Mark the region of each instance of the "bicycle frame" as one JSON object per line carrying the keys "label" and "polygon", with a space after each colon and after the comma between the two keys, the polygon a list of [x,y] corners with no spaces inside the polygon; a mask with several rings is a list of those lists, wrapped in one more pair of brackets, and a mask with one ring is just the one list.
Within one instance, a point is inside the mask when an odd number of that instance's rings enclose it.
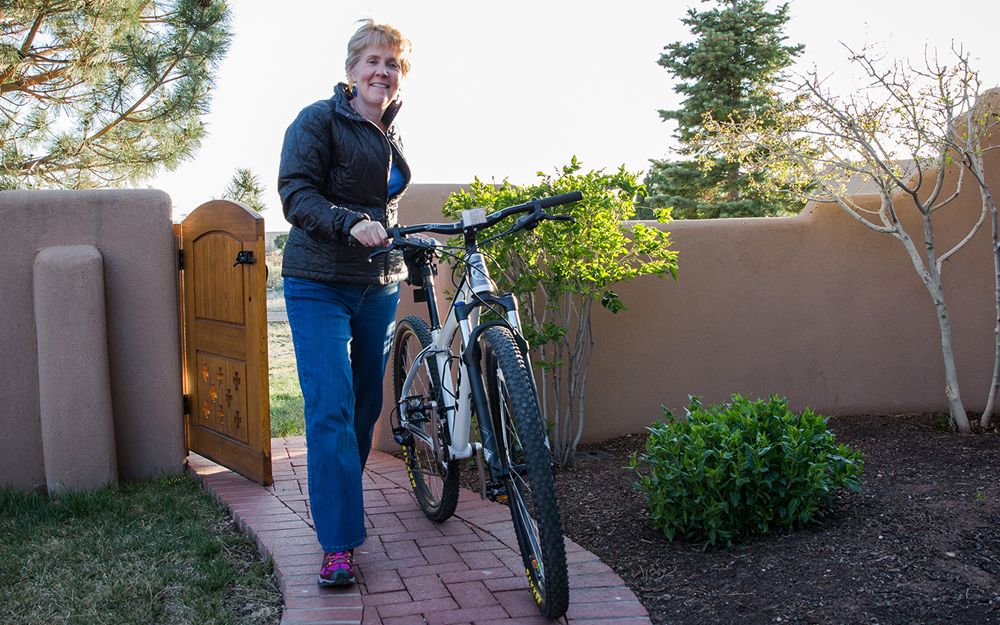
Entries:
{"label": "bicycle frame", "polygon": [[[484,385],[479,337],[487,329],[498,324],[508,327],[525,362],[530,362],[527,344],[523,337],[517,301],[512,294],[494,295],[492,282],[477,240],[477,231],[516,214],[524,214],[507,234],[536,225],[545,219],[572,220],[570,216],[546,215],[545,208],[583,199],[580,192],[572,192],[503,209],[487,217],[484,208],[464,210],[461,222],[449,224],[425,224],[407,227],[393,227],[393,242],[401,241],[401,235],[422,232],[434,232],[442,234],[462,234],[464,241],[464,255],[461,260],[467,267],[443,324],[439,320],[434,282],[433,252],[426,252],[428,245],[416,246],[424,250],[419,266],[422,288],[415,301],[427,301],[431,344],[420,351],[411,364],[401,387],[397,409],[401,426],[435,450],[436,461],[444,475],[448,461],[476,456],[483,496],[487,497],[482,458],[484,454],[494,482],[506,477],[499,462],[493,459],[500,451],[494,432],[494,426],[503,427],[501,415],[491,415]],[[421,369],[436,373],[441,389],[440,397],[426,405],[410,393],[416,375]],[[456,336],[460,336],[460,359],[456,375],[459,384],[456,390],[450,365],[456,357],[451,348]],[[471,442],[471,425],[473,410],[477,415],[482,444]],[[488,307],[499,315],[502,320],[480,323],[482,307]],[[420,413],[414,422],[432,421],[430,431],[410,425],[412,413]],[[448,440],[437,440],[442,412],[446,427],[440,429]],[[534,379],[529,373],[528,382],[537,397]],[[403,441],[401,432],[397,441]]]}
{"label": "bicycle frame", "polygon": [[[439,405],[432,405],[430,433],[422,428],[407,428],[412,435],[423,439],[436,450],[438,463],[444,466],[450,460],[477,456],[481,485],[485,486],[482,464],[477,454],[483,452],[493,479],[499,479],[501,468],[491,460],[497,452],[481,369],[481,356],[478,339],[482,332],[494,325],[506,325],[513,329],[523,353],[527,353],[527,345],[521,336],[521,324],[516,298],[509,294],[494,296],[481,254],[470,254],[471,269],[463,277],[443,325],[438,321],[433,277],[430,271],[425,272],[423,290],[427,300],[433,343],[418,353],[403,384],[399,408],[401,421],[405,422],[408,414],[406,402],[414,378],[421,367],[435,367],[442,390]],[[457,390],[450,370],[451,362],[457,358],[451,349],[456,335],[460,336],[460,359]],[[480,324],[481,309],[485,305],[502,312],[506,320]],[[473,409],[480,416],[479,427],[485,446],[471,442],[472,417]],[[449,441],[436,440],[440,415],[444,415]],[[469,276],[477,271],[480,279],[470,283]]]}

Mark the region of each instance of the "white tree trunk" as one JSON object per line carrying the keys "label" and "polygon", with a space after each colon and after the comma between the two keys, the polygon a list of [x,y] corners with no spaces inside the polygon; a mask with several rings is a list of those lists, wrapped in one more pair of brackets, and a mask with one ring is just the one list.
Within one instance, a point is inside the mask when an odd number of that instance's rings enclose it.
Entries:
{"label": "white tree trunk", "polygon": [[[980,427],[988,428],[995,409],[996,398],[1000,387],[1000,232],[998,232],[998,218],[996,206],[988,187],[983,184],[985,179],[980,176],[980,191],[983,202],[988,206],[991,214],[992,230],[992,241],[994,261],[996,308],[997,314],[997,322],[995,328],[995,358],[994,369],[987,404],[980,420]],[[976,166],[981,164],[977,161]]]}
{"label": "white tree trunk", "polygon": [[971,427],[960,396],[957,373],[952,346],[952,337],[949,317],[943,299],[935,300],[935,307],[938,314],[946,379],[946,395],[948,399],[951,417],[960,433],[971,433]]}
{"label": "white tree trunk", "polygon": [[897,235],[906,249],[917,272],[932,298],[937,316],[941,335],[941,343],[946,379],[946,396],[948,400],[951,418],[960,433],[971,433],[971,428],[960,395],[958,379],[954,358],[950,320],[945,303],[940,274],[937,269],[934,253],[934,239],[930,224],[930,213],[924,215],[925,231],[925,240],[929,267],[925,266],[920,254],[912,240],[897,222]]}

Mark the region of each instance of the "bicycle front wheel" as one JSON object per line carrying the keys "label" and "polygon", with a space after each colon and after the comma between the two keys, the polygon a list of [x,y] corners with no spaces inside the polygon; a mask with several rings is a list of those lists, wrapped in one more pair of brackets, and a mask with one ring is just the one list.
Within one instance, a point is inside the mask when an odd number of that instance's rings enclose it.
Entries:
{"label": "bicycle front wheel", "polygon": [[519,545],[533,595],[543,616],[553,619],[563,616],[568,608],[568,577],[560,515],[556,499],[550,453],[534,387],[529,378],[531,374],[509,330],[498,326],[484,332],[484,371],[493,426],[498,443],[506,495]]}
{"label": "bicycle front wheel", "polygon": [[[460,464],[456,459],[444,464],[438,462],[435,446],[435,439],[440,447],[447,443],[447,427],[443,414],[434,422],[431,403],[442,406],[441,385],[433,360],[425,360],[415,365],[416,356],[433,341],[425,320],[415,316],[408,316],[398,323],[394,339],[392,360],[395,402],[401,412],[400,419],[409,423],[409,430],[404,438],[403,451],[409,478],[420,507],[429,519],[436,522],[444,521],[453,515],[458,501]],[[418,367],[404,397],[403,385],[409,372],[414,366]],[[404,410],[410,414],[407,418],[402,414]]]}

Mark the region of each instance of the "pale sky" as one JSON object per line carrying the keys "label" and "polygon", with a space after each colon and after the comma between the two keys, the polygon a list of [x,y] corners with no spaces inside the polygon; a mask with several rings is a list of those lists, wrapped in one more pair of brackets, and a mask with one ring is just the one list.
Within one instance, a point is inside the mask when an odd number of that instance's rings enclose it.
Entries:
{"label": "pale sky", "polygon": [[[486,2],[471,0],[285,0],[279,4],[271,0],[231,0],[234,36],[227,58],[221,65],[208,122],[208,136],[194,160],[143,185],[165,190],[173,199],[175,220],[222,193],[237,167],[251,168],[266,185],[266,230],[287,230],[275,185],[283,132],[303,107],[331,96],[333,86],[344,78],[345,47],[360,18],[369,17],[395,25],[413,42],[412,70],[402,85],[404,105],[398,118],[414,183],[469,183],[473,178],[529,184],[537,171],[552,172],[576,155],[586,169],[647,171],[650,159],[670,156],[672,128],[660,120],[657,110],[679,106],[672,77],[656,63],[666,44],[693,38],[680,20],[691,6],[701,11],[715,5],[694,0],[619,0],[596,3],[565,0]],[[1000,4],[995,0],[963,0],[961,12],[936,1],[859,0],[790,0],[791,19],[786,25],[787,44],[807,46],[792,71],[805,72],[816,66],[836,90],[850,91],[844,43],[855,48],[877,43],[893,58],[921,59],[927,46],[947,52],[953,42],[964,44],[987,86],[1000,84],[996,28],[1000,20]]]}

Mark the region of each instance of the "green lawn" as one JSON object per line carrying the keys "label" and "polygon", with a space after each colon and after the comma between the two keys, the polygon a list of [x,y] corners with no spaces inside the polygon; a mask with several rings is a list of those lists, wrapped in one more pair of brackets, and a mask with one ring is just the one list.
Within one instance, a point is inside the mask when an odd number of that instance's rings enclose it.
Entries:
{"label": "green lawn", "polygon": [[[5,625],[164,624],[233,624],[278,625],[283,602],[269,563],[262,562],[253,542],[236,529],[226,509],[212,500],[192,478],[175,476],[148,482],[122,484],[85,493],[71,493],[60,497],[0,490],[0,622]],[[272,436],[304,434],[303,408],[288,323],[268,324]],[[285,310],[281,288],[268,290],[268,310]]]}
{"label": "green lawn", "polygon": [[176,476],[54,497],[35,492],[23,494],[0,489],[0,620],[7,625],[62,623],[68,625],[101,624],[231,624],[278,625],[281,617],[282,598],[269,563],[262,562],[253,542],[236,529],[226,509],[218,504],[189,477]]}
{"label": "green lawn", "polygon": [[305,425],[303,413],[303,400],[298,378],[295,357],[288,323],[268,323],[268,351],[271,437],[297,436],[305,434]]}
{"label": "green lawn", "polygon": [[[287,322],[268,323],[268,353],[271,437],[279,437],[305,435],[305,426],[303,411],[303,400],[299,384],[295,357],[290,330]],[[267,291],[268,302],[267,311],[286,311],[282,288],[272,288]]]}

